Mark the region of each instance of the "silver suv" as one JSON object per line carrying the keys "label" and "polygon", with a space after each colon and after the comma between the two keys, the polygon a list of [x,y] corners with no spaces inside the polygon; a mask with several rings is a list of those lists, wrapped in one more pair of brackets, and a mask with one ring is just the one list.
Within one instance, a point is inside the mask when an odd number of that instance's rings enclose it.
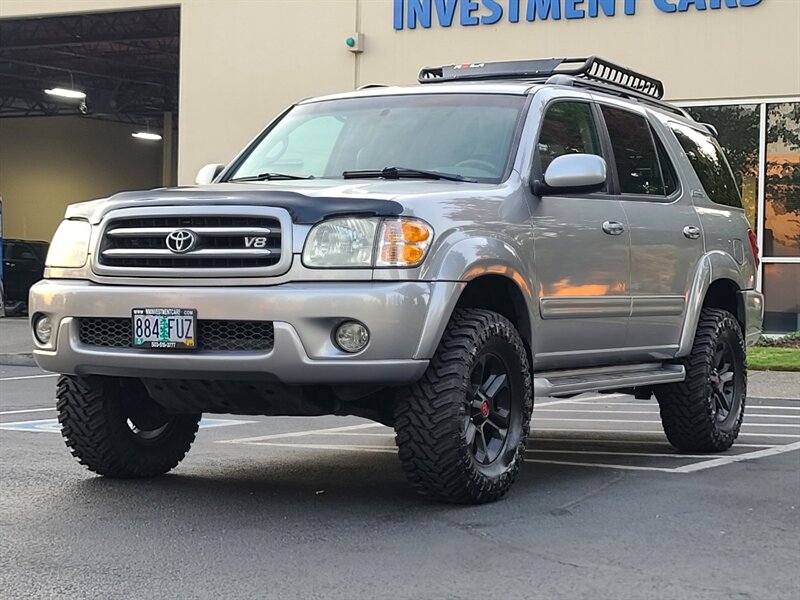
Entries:
{"label": "silver suv", "polygon": [[33,287],[30,300],[36,359],[42,368],[62,374],[57,387],[59,421],[71,452],[92,471],[112,477],[153,477],[174,468],[191,447],[202,412],[271,415],[358,415],[395,427],[400,460],[412,484],[430,498],[473,504],[495,500],[509,490],[522,464],[534,396],[567,396],[589,391],[623,391],[659,401],[665,434],[676,448],[696,452],[726,451],[740,432],[746,394],[746,345],[759,338],[764,298],[755,290],[758,253],[732,174],[711,127],[695,122],[682,110],[661,102],[662,82],[594,57],[458,65],[423,69],[417,87],[373,86],[350,93],[304,100],[280,115],[229,166],[209,165],[199,173],[197,186],[126,193],[69,207],[51,245],[45,279]]}

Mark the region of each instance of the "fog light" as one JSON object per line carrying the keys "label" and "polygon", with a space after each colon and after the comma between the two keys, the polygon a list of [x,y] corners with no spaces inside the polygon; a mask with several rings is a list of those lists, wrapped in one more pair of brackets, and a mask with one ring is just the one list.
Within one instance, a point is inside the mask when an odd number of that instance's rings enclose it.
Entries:
{"label": "fog light", "polygon": [[339,326],[335,333],[335,341],[337,346],[342,350],[349,353],[355,353],[360,351],[369,343],[369,332],[365,325],[356,321],[347,321]]}
{"label": "fog light", "polygon": [[49,343],[52,337],[52,319],[47,315],[37,315],[34,320],[34,334],[38,342],[45,345]]}

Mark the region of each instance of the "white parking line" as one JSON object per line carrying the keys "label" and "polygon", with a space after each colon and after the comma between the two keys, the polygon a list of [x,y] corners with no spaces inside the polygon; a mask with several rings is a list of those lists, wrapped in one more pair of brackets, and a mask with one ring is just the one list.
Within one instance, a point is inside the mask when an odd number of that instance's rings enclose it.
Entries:
{"label": "white parking line", "polygon": [[264,442],[248,442],[248,445],[265,446],[322,450],[335,450],[364,452],[383,453],[388,453],[397,454],[397,448],[395,447],[372,445],[338,445],[318,444],[296,443]]}
{"label": "white parking line", "polygon": [[771,413],[767,413],[761,414],[751,412],[745,415],[745,420],[752,418],[763,418],[796,419],[800,419],[800,415],[780,415]]}
{"label": "white parking line", "polygon": [[[590,398],[581,402],[581,405],[613,406],[646,406],[651,407],[658,408],[658,404],[654,401],[650,402],[633,401],[627,402],[605,402],[601,400],[599,401],[590,401]],[[533,406],[536,408],[536,405]]]}
{"label": "white parking line", "polygon": [[292,432],[252,437],[217,441],[216,443],[241,443],[250,444],[270,440],[286,438],[305,437],[311,435],[323,434],[327,432],[332,432],[349,431],[369,428],[382,427],[386,427],[379,423],[368,423],[355,425],[333,428]]}
{"label": "white parking line", "polygon": [[396,434],[392,433],[382,433],[374,432],[376,433],[366,432],[352,432],[332,431],[328,431],[317,434],[323,436],[339,436],[352,437],[356,436],[371,437],[387,437],[394,438]]}
{"label": "white parking line", "polygon": [[[655,401],[641,401],[619,402],[606,402],[601,399],[591,398],[580,401],[580,405],[616,406],[648,406],[658,408],[658,403]],[[793,410],[800,410],[800,406],[784,406],[768,405],[748,404],[748,408],[763,408]],[[800,399],[781,399],[762,397],[748,397],[747,402],[758,400],[768,400],[772,401],[779,400],[784,400],[796,404],[800,404]]]}
{"label": "white parking line", "polygon": [[54,374],[47,374],[24,376],[16,376],[12,377],[0,378],[0,381],[7,381],[22,380],[33,379],[54,377],[58,377],[58,374],[52,373]]}
{"label": "white parking line", "polygon": [[5,415],[27,413],[52,411],[56,410],[56,407],[49,407],[45,408],[25,409],[16,410],[0,411],[0,415]]}
{"label": "white parking line", "polygon": [[[599,423],[648,424],[661,425],[661,421],[645,420],[625,420],[603,419],[597,419],[589,418],[585,419],[569,418],[562,418],[540,417],[538,421],[576,422]],[[754,427],[775,427],[796,428],[800,427],[800,424],[784,423],[777,424],[767,423],[750,423],[749,426]]]}
{"label": "white parking line", "polygon": [[690,473],[712,468],[723,466],[734,463],[739,462],[772,456],[794,451],[800,449],[800,442],[774,447],[739,455],[722,457],[715,459],[680,467],[675,470],[681,473]]}
{"label": "white parking line", "polygon": [[[675,474],[687,474],[739,462],[772,456],[800,449],[800,441],[780,446],[771,446],[764,444],[736,444],[740,448],[758,448],[751,452],[715,458],[704,454],[680,454],[672,452],[639,452],[604,450],[567,450],[555,448],[527,448],[525,462],[544,464],[635,471],[651,471]],[[246,438],[223,440],[215,443],[241,444],[279,448],[349,452],[396,454],[397,448],[393,445],[357,444],[332,444],[306,443],[302,441],[288,441],[287,438],[301,438],[311,436],[368,437],[393,437],[391,432],[365,432],[360,430],[371,428],[389,428],[378,423],[365,423],[350,426],[291,432]],[[656,444],[669,447],[660,431],[567,429],[536,428],[530,441],[542,443],[547,442],[625,444]],[[697,462],[673,468],[611,463],[600,463],[539,458],[536,455],[561,455],[650,458],[689,459],[701,459]],[[567,438],[535,437],[545,432],[615,435],[622,434],[654,435],[663,439],[655,440],[642,439],[636,440]],[[740,433],[740,436],[779,438],[800,438],[800,435],[748,433]],[[545,419],[543,420],[592,422],[599,420],[581,419]],[[600,420],[600,422],[625,423],[639,423],[643,421]],[[656,421],[644,421],[644,423],[661,424]],[[555,403],[567,403],[571,400],[560,400]]]}
{"label": "white parking line", "polygon": [[[33,420],[13,422],[6,422],[0,423],[0,430],[4,430],[31,433],[61,433],[61,425],[57,419],[40,419],[38,420]],[[201,429],[235,425],[240,425],[256,423],[256,421],[227,419],[207,418],[201,418],[199,426]]]}
{"label": "white parking line", "polygon": [[[537,437],[533,438],[529,438],[528,443],[560,443],[603,444],[619,445],[617,444],[638,445],[673,447],[666,440],[662,441],[658,440],[630,440],[614,439],[610,438],[606,439],[595,438],[595,439],[580,438],[576,437],[572,438],[542,437]],[[769,448],[774,446],[771,444],[755,444],[741,443],[737,441],[735,445],[736,448]],[[538,433],[546,430],[537,430]]]}
{"label": "white parking line", "polygon": [[550,406],[566,404],[582,404],[583,400],[572,398],[567,399],[562,399],[554,400],[546,402],[534,402],[534,409],[539,408]]}
{"label": "white parking line", "polygon": [[530,459],[526,458],[523,462],[532,463],[559,465],[606,468],[624,470],[647,471],[653,471],[671,473],[677,473],[676,469],[672,468],[652,467],[644,466],[628,465],[593,463],[588,463],[568,461],[555,461],[539,459]]}
{"label": "white parking line", "polygon": [[549,449],[533,448],[528,448],[525,452],[539,454],[566,454],[589,455],[603,455],[620,456],[645,457],[683,459],[709,459],[709,454],[690,454],[668,453],[629,452],[625,451],[606,451]]}
{"label": "white parking line", "polygon": [[609,410],[589,408],[571,408],[567,409],[563,408],[537,408],[534,412],[537,410],[541,412],[573,413],[610,414],[637,414],[658,415],[657,406],[656,409],[647,411],[637,410],[628,411],[626,410]]}
{"label": "white parking line", "polygon": [[[607,434],[647,434],[656,435],[660,438],[664,438],[664,434],[660,431],[627,430],[613,429],[602,430],[577,428],[541,428],[537,427],[533,432],[543,432],[548,431],[557,432]],[[767,437],[790,438],[800,438],[800,435],[790,434],[749,433],[740,432],[738,436]],[[619,440],[610,439],[609,442],[617,443]],[[577,437],[575,441],[581,441]],[[640,440],[648,442],[650,440]]]}
{"label": "white parking line", "polygon": [[[555,409],[543,408],[545,409],[538,409],[539,412],[560,413],[598,414],[635,414],[659,416],[658,410],[652,411],[637,411],[615,410],[575,409],[565,409],[561,408]],[[781,415],[770,413],[761,413],[747,412],[745,419],[754,418],[767,418],[790,419],[800,419],[800,415],[790,414],[792,415]]]}

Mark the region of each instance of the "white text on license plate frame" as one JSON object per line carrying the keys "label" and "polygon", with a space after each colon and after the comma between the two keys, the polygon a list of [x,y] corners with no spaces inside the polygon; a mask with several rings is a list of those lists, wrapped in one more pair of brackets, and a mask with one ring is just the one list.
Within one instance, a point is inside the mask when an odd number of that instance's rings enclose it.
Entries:
{"label": "white text on license plate frame", "polygon": [[167,308],[134,308],[132,312],[132,317],[133,348],[172,350],[194,350],[197,346],[197,309]]}

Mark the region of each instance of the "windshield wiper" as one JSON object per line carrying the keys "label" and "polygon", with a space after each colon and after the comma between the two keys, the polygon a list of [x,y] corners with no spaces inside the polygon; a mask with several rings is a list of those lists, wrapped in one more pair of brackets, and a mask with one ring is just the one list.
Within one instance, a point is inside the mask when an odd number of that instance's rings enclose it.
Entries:
{"label": "windshield wiper", "polygon": [[476,180],[465,177],[461,175],[401,167],[386,167],[380,170],[358,170],[344,171],[342,175],[344,179],[367,178],[377,178],[390,179],[411,178],[454,181],[465,182],[476,182]]}
{"label": "windshield wiper", "polygon": [[279,173],[271,172],[267,172],[256,175],[230,179],[228,182],[266,181],[281,180],[301,180],[314,179],[314,176],[302,176]]}

